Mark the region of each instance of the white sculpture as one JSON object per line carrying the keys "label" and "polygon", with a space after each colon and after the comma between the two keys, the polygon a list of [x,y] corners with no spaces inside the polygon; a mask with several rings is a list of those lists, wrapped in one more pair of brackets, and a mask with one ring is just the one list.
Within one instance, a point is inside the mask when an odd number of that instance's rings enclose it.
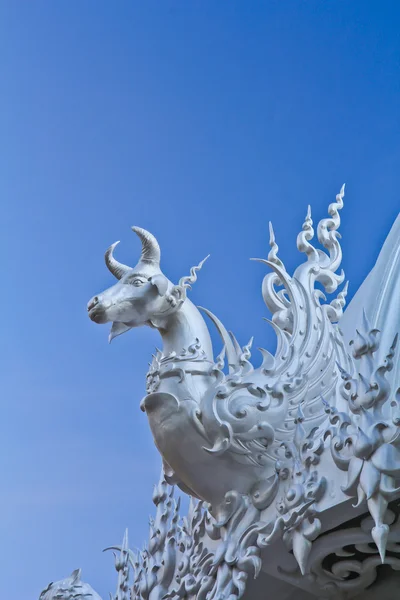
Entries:
{"label": "white sculpture", "polygon": [[[262,289],[264,299],[272,314],[272,324],[280,340],[275,358],[262,349],[262,365],[255,369],[250,362],[251,342],[242,348],[216,317],[204,310],[217,327],[224,344],[223,350],[214,363],[210,337],[202,315],[186,296],[187,288],[196,281],[196,272],[204,262],[192,269],[190,277],[183,278],[174,286],[160,270],[160,249],[154,237],[140,228],[132,228],[142,240],[143,248],[139,263],[133,269],[119,263],[112,257],[115,244],[106,252],[106,264],[120,282],[88,302],[89,317],[99,323],[113,321],[109,340],[133,327],[147,324],[160,330],[164,348],[156,354],[147,377],[148,394],[141,405],[147,413],[156,444],[163,456],[167,477],[195,495],[217,506],[231,489],[253,496],[257,508],[265,508],[271,500],[269,488],[265,489],[265,480],[274,474],[282,443],[291,440],[298,406],[303,405],[305,426],[316,427],[327,417],[320,399],[322,394],[329,403],[335,397],[341,379],[336,362],[351,371],[351,360],[347,354],[340,333],[334,324],[341,315],[345,301],[346,287],[331,304],[321,304],[322,293],[313,286],[318,281],[332,294],[343,281],[345,275],[336,273],[342,259],[337,234],[343,190],[329,210],[331,218],[323,220],[318,227],[318,239],[329,253],[315,250],[310,243],[314,233],[309,209],[297,246],[308,258],[291,277],[278,257],[272,228],[268,260],[264,261],[274,272],[265,276]],[[224,374],[225,356],[230,371]],[[210,475],[218,469],[217,480]],[[170,443],[173,436],[179,443]]]}
{"label": "white sculpture", "polygon": [[[262,295],[273,316],[270,322],[279,339],[275,356],[261,348],[261,366],[254,367],[251,360],[251,341],[242,347],[210,311],[196,308],[186,296],[204,260],[175,286],[160,269],[160,249],[155,237],[141,228],[132,228],[142,241],[141,259],[133,269],[118,262],[113,255],[115,243],[106,251],[106,264],[119,282],[88,302],[89,318],[98,323],[113,322],[109,340],[141,324],[159,329],[164,345],[156,351],[147,378],[147,394],[140,405],[148,417],[154,439],[163,459],[164,474],[155,494],[157,513],[148,550],[134,558],[125,539],[117,558],[118,588],[115,600],[170,598],[214,600],[242,598],[249,580],[260,572],[303,590],[306,598],[351,598],[374,582],[380,562],[400,570],[400,529],[398,523],[400,491],[400,369],[396,351],[400,290],[400,217],[393,228],[377,264],[344,314],[347,283],[329,303],[322,290],[332,295],[344,281],[344,272],[337,273],[342,259],[338,230],[344,194],[344,187],[328,209],[329,217],[318,224],[317,237],[322,249],[312,246],[314,233],[310,207],[296,243],[306,259],[290,276],[281,260],[271,225],[269,258],[259,260],[273,271],[263,279]],[[180,524],[177,506],[173,506],[171,483],[194,497],[187,520]],[[200,310],[211,319],[222,339],[222,351],[214,358],[209,332]],[[135,581],[129,582],[130,566],[135,568]]]}
{"label": "white sculpture", "polygon": [[93,590],[91,586],[81,580],[81,570],[77,569],[67,578],[58,582],[50,583],[45,590],[43,590],[38,600],[101,600],[100,596]]}

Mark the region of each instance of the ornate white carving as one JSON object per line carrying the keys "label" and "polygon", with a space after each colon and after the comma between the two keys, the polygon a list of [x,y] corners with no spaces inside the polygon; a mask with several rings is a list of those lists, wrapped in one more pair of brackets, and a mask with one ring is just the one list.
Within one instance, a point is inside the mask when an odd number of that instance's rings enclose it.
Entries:
{"label": "ornate white carving", "polygon": [[[142,254],[134,269],[120,263],[113,256],[114,245],[106,252],[106,263],[119,282],[88,302],[89,317],[97,323],[113,322],[109,340],[135,327],[146,324],[159,330],[164,346],[155,353],[147,375],[146,396],[141,402],[163,461],[165,478],[157,486],[154,499],[157,508],[148,547],[136,556],[129,550],[127,535],[115,558],[119,584],[114,600],[170,598],[194,600],[239,599],[243,595],[247,578],[256,576],[261,568],[261,552],[282,539],[299,564],[296,573],[283,569],[274,573],[315,593],[322,588],[326,594],[353,594],[374,579],[378,559],[396,568],[397,523],[387,504],[400,496],[399,381],[390,381],[388,374],[392,370],[397,337],[388,351],[383,364],[378,356],[379,332],[365,321],[349,348],[338,325],[346,302],[347,283],[330,302],[323,293],[333,294],[344,281],[344,271],[338,272],[342,257],[338,231],[344,194],[344,186],[316,228],[320,249],[313,246],[314,230],[309,207],[296,246],[307,258],[290,276],[280,258],[274,232],[270,224],[270,249],[267,259],[256,259],[271,269],[262,282],[262,296],[272,315],[270,323],[279,339],[275,356],[261,348],[261,365],[256,367],[251,362],[252,338],[243,348],[217,317],[206,309],[200,309],[213,322],[222,339],[223,348],[215,360],[210,335],[202,315],[186,296],[204,260],[175,286],[160,269],[160,248],[153,235],[139,228],[132,228],[142,241]],[[373,521],[365,520],[357,531],[362,544],[375,543],[379,555],[334,566],[329,573],[323,565],[323,547],[341,553],[336,532],[320,534],[330,528],[323,515],[340,502],[345,508],[342,521],[352,519],[347,498],[357,498],[357,507],[368,509]],[[175,483],[198,500],[192,500],[187,518],[182,520],[170,484]],[[347,582],[346,573],[353,568],[360,575],[356,584]]]}
{"label": "ornate white carving", "polygon": [[[309,569],[307,578],[319,591],[321,600],[330,599],[346,599],[354,597],[374,583],[378,575],[377,568],[381,563],[381,558],[378,550],[372,539],[371,531],[375,525],[372,517],[364,517],[358,525],[326,533],[320,537],[314,542],[309,559]],[[399,511],[400,507],[397,503],[396,512],[388,510],[385,519],[390,528],[387,543],[388,555],[385,559],[385,564],[389,565],[393,570],[400,571],[400,528]],[[294,584],[299,582],[301,578],[300,574],[285,572],[286,577]]]}
{"label": "ornate white carving", "polygon": [[[252,340],[242,348],[220,321],[206,309],[202,309],[214,323],[225,345],[217,360],[213,359],[210,337],[203,318],[186,296],[186,291],[195,280],[204,260],[176,285],[170,283],[160,269],[160,249],[154,237],[144,230],[133,228],[143,242],[142,256],[133,270],[116,262],[112,254],[113,247],[106,252],[106,263],[121,282],[91,300],[88,306],[90,317],[97,322],[113,321],[114,335],[141,324],[150,324],[160,330],[164,344],[163,351],[157,350],[147,376],[147,395],[140,406],[147,413],[156,444],[163,458],[168,481],[178,483],[182,489],[210,503],[216,509],[230,490],[256,497],[258,489],[265,487],[265,481],[274,476],[282,444],[292,441],[298,406],[302,406],[304,426],[307,433],[325,421],[326,415],[320,400],[321,393],[331,405],[335,404],[340,378],[337,362],[345,369],[352,370],[352,362],[346,351],[340,331],[335,323],[342,314],[347,287],[329,304],[317,283],[329,293],[333,293],[344,279],[344,273],[336,274],[341,262],[341,251],[338,239],[339,211],[343,206],[344,186],[328,209],[330,217],[318,223],[317,237],[324,250],[317,250],[310,244],[314,235],[310,207],[297,241],[298,248],[308,258],[290,277],[278,255],[278,249],[273,231],[270,226],[270,251],[267,260],[260,260],[273,270],[264,279],[262,287],[263,299],[273,315],[271,323],[279,339],[275,357],[261,348],[262,364],[255,369],[250,361]],[[211,477],[217,468],[219,475],[217,479]]]}
{"label": "ornate white carving", "polygon": [[[115,563],[118,574],[117,593],[111,600],[143,600],[159,598],[190,599],[238,599],[242,597],[247,579],[256,577],[261,567],[260,549],[263,545],[258,543],[266,524],[259,520],[260,514],[249,498],[234,491],[227,494],[216,516],[211,515],[209,508],[200,501],[190,500],[188,515],[182,519],[179,515],[179,502],[175,501],[173,488],[162,477],[153,494],[153,500],[156,506],[156,518],[150,522],[150,534],[148,546],[136,553],[130,550],[126,532],[122,546],[109,548],[120,553],[115,555]],[[134,574],[130,580],[130,569]]]}
{"label": "ornate white carving", "polygon": [[259,544],[263,546],[270,544],[281,534],[289,549],[292,549],[302,574],[305,573],[308,556],[312,546],[312,542],[320,533],[321,523],[318,517],[317,503],[321,500],[326,490],[327,481],[325,477],[320,475],[315,468],[319,463],[320,457],[325,447],[318,428],[307,435],[303,427],[304,416],[299,406],[293,442],[284,444],[286,462],[285,467],[278,462],[279,475],[282,480],[287,482],[286,486],[281,486],[283,493],[276,505],[278,515],[274,522],[273,532],[259,540]]}
{"label": "ornate white carving", "polygon": [[309,429],[318,425],[326,418],[320,400],[321,393],[334,399],[339,377],[336,362],[350,364],[339,329],[332,323],[338,320],[345,302],[347,286],[331,304],[320,304],[325,298],[321,290],[314,287],[317,281],[331,294],[344,279],[344,274],[335,274],[342,260],[337,231],[340,221],[338,211],[343,205],[344,187],[329,208],[331,219],[325,219],[318,225],[318,239],[328,253],[315,249],[310,242],[314,235],[310,207],[298,241],[298,248],[307,255],[307,262],[299,266],[291,278],[278,256],[278,249],[273,231],[270,225],[270,252],[267,260],[260,260],[274,271],[264,278],[262,289],[264,301],[272,313],[272,324],[278,336],[278,348],[274,357],[261,348],[263,360],[261,367],[255,370],[249,361],[251,342],[241,349],[232,334],[228,334],[219,320],[206,311],[216,325],[224,341],[231,373],[223,375],[223,353],[211,372],[216,378],[216,387],[210,389],[200,403],[203,426],[214,445],[208,451],[218,455],[228,452],[239,463],[259,465],[264,476],[271,474],[281,444],[292,438],[298,406],[303,405],[304,418]]}
{"label": "ornate white carving", "polygon": [[[172,596],[182,598],[194,598],[201,585],[204,585],[213,560],[213,554],[205,547],[205,525],[206,515],[201,502],[191,500],[188,516],[181,520],[179,513],[179,503],[174,500],[174,488],[165,481],[162,476],[154,491],[153,500],[156,507],[156,518],[150,521],[150,536],[148,546],[136,553],[129,549],[126,531],[122,546],[110,548],[119,552],[115,557],[115,563],[118,574],[117,592],[113,600],[160,598]],[[134,576],[130,582],[130,570]]]}
{"label": "ornate white carving", "polygon": [[91,586],[81,580],[81,570],[77,569],[67,578],[58,582],[50,583],[47,587],[40,595],[39,600],[74,600],[79,599],[86,600],[101,600],[100,596],[93,590]]}
{"label": "ornate white carving", "polygon": [[[149,598],[214,599],[218,598],[234,600],[242,597],[248,578],[257,576],[261,567],[260,551],[282,537],[295,556],[303,574],[313,541],[319,534],[321,525],[316,505],[326,490],[326,479],[318,475],[316,470],[323,447],[323,441],[316,430],[307,435],[303,427],[304,415],[299,407],[293,443],[284,444],[283,460],[278,463],[275,476],[251,497],[231,490],[211,515],[209,505],[191,499],[188,516],[182,520],[179,516],[179,503],[174,500],[173,488],[162,477],[152,497],[157,509],[155,519],[151,521],[149,546],[135,555],[128,547],[126,533],[122,547],[112,547],[121,554],[115,558],[118,577],[117,595],[111,600],[126,600],[129,587],[129,565],[133,568],[134,578],[130,591],[132,600],[145,600]],[[255,505],[270,506],[274,500],[276,509],[268,520],[264,519],[261,511]]]}
{"label": "ornate white carving", "polygon": [[398,336],[396,335],[383,364],[377,366],[373,357],[379,346],[379,331],[370,327],[364,314],[364,332],[357,331],[357,338],[352,342],[354,359],[357,363],[358,372],[351,374],[341,368],[343,383],[341,392],[348,402],[349,413],[337,413],[335,409],[327,408],[333,427],[327,430],[327,435],[332,435],[331,452],[336,465],[339,469],[347,471],[348,478],[343,490],[346,495],[357,498],[357,507],[365,501],[374,520],[372,536],[379,550],[382,561],[384,563],[389,527],[384,521],[388,503],[400,494],[399,480],[400,476],[400,388],[393,390],[385,375],[392,370]]}

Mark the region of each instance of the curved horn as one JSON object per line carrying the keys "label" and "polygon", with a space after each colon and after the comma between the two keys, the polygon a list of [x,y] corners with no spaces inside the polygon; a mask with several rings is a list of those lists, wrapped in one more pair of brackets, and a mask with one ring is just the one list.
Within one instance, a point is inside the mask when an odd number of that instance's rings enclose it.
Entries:
{"label": "curved horn", "polygon": [[133,269],[123,264],[118,262],[113,256],[113,252],[115,248],[119,243],[119,241],[117,241],[108,248],[105,254],[105,261],[108,268],[113,275],[119,280],[127,273]]}
{"label": "curved horn", "polygon": [[142,246],[141,261],[153,264],[159,266],[160,260],[160,254],[161,254],[159,245],[155,237],[149,232],[139,227],[132,227],[132,229],[138,236],[142,242]]}

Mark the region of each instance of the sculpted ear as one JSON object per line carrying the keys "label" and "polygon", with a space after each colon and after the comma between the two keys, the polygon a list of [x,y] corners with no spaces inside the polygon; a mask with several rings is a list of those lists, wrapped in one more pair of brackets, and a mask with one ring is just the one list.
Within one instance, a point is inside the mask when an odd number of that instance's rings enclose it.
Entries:
{"label": "sculpted ear", "polygon": [[160,296],[164,296],[166,294],[168,287],[168,279],[162,274],[158,274],[151,277],[150,280],[151,283],[156,286],[157,289]]}

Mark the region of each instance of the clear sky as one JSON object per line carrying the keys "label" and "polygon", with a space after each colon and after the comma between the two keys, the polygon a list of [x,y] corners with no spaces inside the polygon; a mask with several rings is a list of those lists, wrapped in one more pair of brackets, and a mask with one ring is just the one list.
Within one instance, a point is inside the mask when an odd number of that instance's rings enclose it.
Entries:
{"label": "clear sky", "polygon": [[309,202],[316,220],[322,217],[344,181],[347,185],[342,225],[344,264],[352,295],[372,265],[400,206],[400,4],[392,1],[346,0],[203,0],[81,1],[3,0],[0,9],[1,95],[1,199],[2,281],[0,465],[0,591],[7,600],[35,599],[47,584],[82,566],[84,578],[106,599],[117,583],[111,556],[100,553],[105,546],[119,543],[127,525],[133,547],[146,540],[153,482],[158,479],[160,462],[140,405],[148,362],[158,337],[148,329],[135,330],[107,345],[108,327],[92,324],[85,313],[87,300],[113,282],[102,257],[109,244],[119,239],[118,259],[135,265],[141,246],[129,227],[136,224],[152,231],[161,243],[164,271],[174,282],[208,253],[212,253],[193,290],[191,299],[215,312],[244,344],[254,333],[256,345],[273,348],[275,339],[260,317],[268,315],[259,294],[264,268],[247,259],[268,253],[268,220],[273,220],[281,256],[291,270],[303,258],[294,248]]}

